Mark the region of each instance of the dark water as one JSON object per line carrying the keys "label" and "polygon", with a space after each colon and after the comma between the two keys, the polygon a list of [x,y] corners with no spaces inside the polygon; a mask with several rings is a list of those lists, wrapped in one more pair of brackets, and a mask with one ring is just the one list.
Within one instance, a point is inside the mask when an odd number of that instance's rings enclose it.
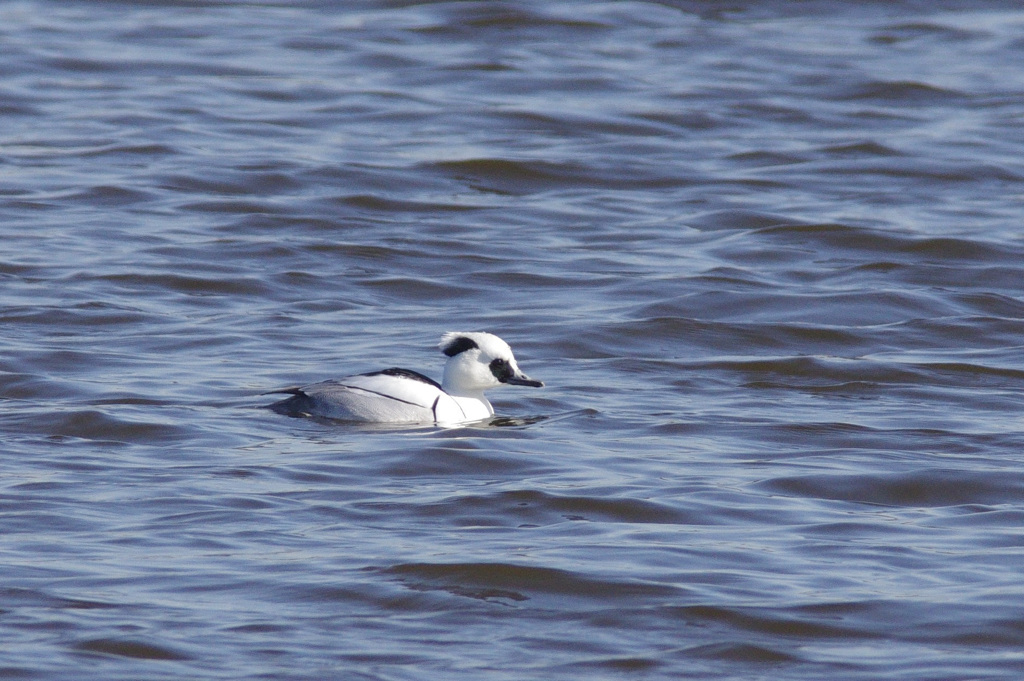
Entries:
{"label": "dark water", "polygon": [[[0,4],[0,429],[0,678],[43,679],[1018,679],[1024,666],[1024,15],[1018,3],[498,2],[402,3],[28,2]],[[398,364],[440,377],[439,334],[477,328],[502,334],[544,390],[506,390],[493,396],[504,422],[456,429],[353,427],[284,418],[263,409],[262,390]]]}

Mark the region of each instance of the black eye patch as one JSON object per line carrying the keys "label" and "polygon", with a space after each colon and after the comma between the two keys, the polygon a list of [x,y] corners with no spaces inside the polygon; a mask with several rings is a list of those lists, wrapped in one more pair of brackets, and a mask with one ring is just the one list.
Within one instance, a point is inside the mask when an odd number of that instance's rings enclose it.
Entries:
{"label": "black eye patch", "polygon": [[469,337],[461,336],[454,339],[443,348],[443,352],[447,357],[452,357],[461,353],[462,352],[478,347],[477,343]]}
{"label": "black eye patch", "polygon": [[505,382],[514,375],[514,371],[507,361],[499,358],[500,359],[495,359],[488,365],[492,373],[499,382]]}

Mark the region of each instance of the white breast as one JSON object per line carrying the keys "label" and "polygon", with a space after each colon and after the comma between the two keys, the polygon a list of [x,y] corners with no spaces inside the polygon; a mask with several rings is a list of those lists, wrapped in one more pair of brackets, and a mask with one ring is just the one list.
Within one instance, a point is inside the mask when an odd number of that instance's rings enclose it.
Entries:
{"label": "white breast", "polygon": [[486,399],[452,396],[444,393],[435,407],[436,419],[437,423],[458,423],[482,420],[488,418],[493,415],[493,408]]}

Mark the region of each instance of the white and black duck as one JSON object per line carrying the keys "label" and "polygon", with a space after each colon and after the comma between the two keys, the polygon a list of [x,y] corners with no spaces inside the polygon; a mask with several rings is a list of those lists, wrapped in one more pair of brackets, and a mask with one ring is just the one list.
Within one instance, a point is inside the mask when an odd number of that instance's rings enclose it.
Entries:
{"label": "white and black duck", "polygon": [[269,406],[276,412],[291,416],[310,416],[343,420],[385,423],[436,423],[447,424],[477,421],[491,417],[495,412],[484,394],[486,390],[504,385],[542,387],[544,383],[529,378],[519,368],[508,344],[493,334],[482,332],[452,332],[442,337],[439,347],[448,358],[440,384],[424,375],[407,369],[395,368],[273,391],[292,395]]}

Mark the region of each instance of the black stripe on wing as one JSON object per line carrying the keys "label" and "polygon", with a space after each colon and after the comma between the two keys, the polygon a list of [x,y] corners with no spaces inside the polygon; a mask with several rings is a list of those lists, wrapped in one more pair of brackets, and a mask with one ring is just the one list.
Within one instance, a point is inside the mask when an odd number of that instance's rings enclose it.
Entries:
{"label": "black stripe on wing", "polygon": [[384,375],[405,378],[418,381],[430,385],[439,389],[443,389],[441,385],[435,381],[424,375],[415,371],[396,367],[392,367],[384,370],[363,374],[365,376]]}

